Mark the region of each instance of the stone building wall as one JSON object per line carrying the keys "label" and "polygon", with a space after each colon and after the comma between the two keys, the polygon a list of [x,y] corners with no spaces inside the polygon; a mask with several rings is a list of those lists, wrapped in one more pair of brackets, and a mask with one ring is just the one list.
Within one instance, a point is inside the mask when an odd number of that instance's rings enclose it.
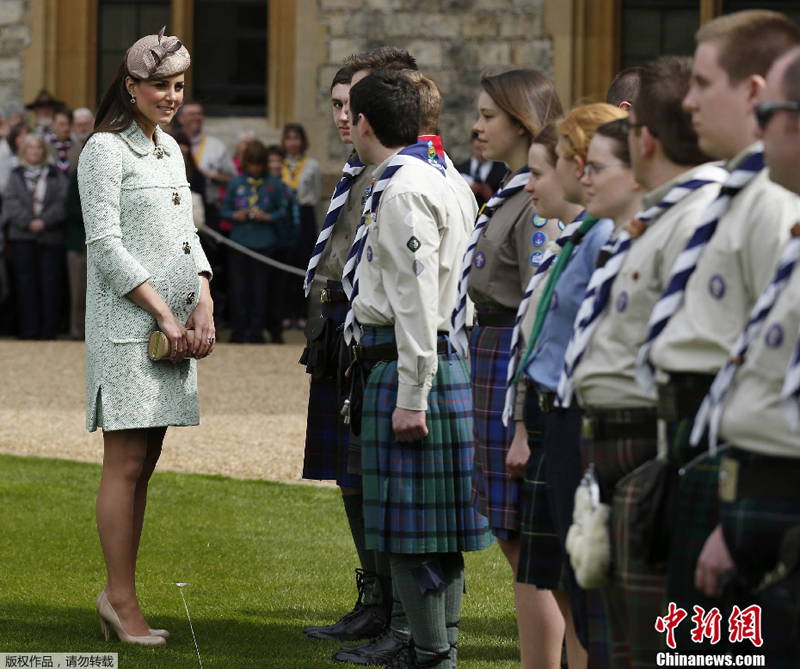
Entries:
{"label": "stone building wall", "polygon": [[22,102],[23,67],[23,50],[30,40],[30,31],[29,0],[0,0],[0,108],[11,102]]}
{"label": "stone building wall", "polygon": [[[468,157],[468,142],[475,119],[480,76],[484,71],[496,72],[515,67],[535,68],[552,75],[553,54],[551,41],[545,32],[543,24],[543,0],[319,0],[319,18],[327,28],[327,63],[319,69],[319,100],[327,115],[330,83],[343,57],[383,45],[405,48],[417,59],[421,69],[437,82],[443,93],[443,110],[440,122],[440,130],[447,150],[456,161]],[[341,158],[342,148],[334,128],[329,124],[329,153],[332,160]]]}

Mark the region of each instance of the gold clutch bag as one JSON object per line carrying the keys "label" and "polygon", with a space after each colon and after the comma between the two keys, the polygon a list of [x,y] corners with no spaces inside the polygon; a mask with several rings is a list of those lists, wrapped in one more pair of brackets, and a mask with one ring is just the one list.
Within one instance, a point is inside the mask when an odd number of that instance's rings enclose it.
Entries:
{"label": "gold clutch bag", "polygon": [[[150,335],[148,346],[148,355],[152,361],[158,361],[169,357],[170,347],[170,343],[167,337],[160,331],[155,331]],[[187,337],[192,344],[194,341],[194,330],[187,330]]]}

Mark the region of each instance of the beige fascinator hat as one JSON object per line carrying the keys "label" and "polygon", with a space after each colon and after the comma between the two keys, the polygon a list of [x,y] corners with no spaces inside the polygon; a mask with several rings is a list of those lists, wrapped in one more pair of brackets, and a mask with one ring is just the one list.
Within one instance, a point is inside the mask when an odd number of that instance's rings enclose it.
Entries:
{"label": "beige fascinator hat", "polygon": [[142,79],[167,78],[181,73],[187,70],[191,61],[190,54],[177,37],[173,36],[165,36],[166,26],[156,35],[148,35],[138,40],[127,52],[126,61],[128,69],[132,76]]}

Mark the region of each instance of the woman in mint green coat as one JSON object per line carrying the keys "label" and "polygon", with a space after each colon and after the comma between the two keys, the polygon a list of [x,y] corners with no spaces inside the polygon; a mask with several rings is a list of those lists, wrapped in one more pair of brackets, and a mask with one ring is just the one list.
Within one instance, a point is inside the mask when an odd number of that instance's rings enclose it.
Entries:
{"label": "woman in mint green coat", "polygon": [[[169,123],[183,101],[184,72],[190,64],[189,54],[175,37],[165,37],[163,32],[140,39],[128,51],[98,109],[94,135],[89,138],[79,160],[78,177],[86,234],[88,270],[86,332],[87,362],[87,429],[103,428],[104,446],[103,472],[97,499],[97,523],[108,574],[106,585],[96,602],[106,639],[112,627],[122,641],[145,645],[165,645],[166,630],[150,629],[138,604],[135,582],[135,565],[144,516],[148,483],[157,463],[168,425],[196,425],[199,421],[196,362],[213,351],[215,334],[209,284],[211,270],[196,233],[192,216],[192,200],[180,148],[158,125]],[[152,362],[147,355],[147,341],[154,329],[164,332],[170,343],[170,360]],[[186,334],[193,328],[194,341]]]}

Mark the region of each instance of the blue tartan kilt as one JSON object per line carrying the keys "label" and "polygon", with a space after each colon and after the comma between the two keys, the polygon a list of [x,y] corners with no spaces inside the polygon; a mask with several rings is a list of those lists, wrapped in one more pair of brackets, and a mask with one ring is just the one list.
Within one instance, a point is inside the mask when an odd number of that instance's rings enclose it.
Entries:
{"label": "blue tartan kilt", "polygon": [[[340,412],[345,398],[337,393],[336,379],[316,379],[312,378],[309,397],[303,472],[302,477],[306,479],[323,480],[334,480],[338,485],[348,487],[361,487],[361,477],[348,473],[347,462],[348,458],[349,426],[344,425]],[[347,302],[325,302],[322,307],[322,314],[331,318],[336,328],[343,324],[348,306]],[[341,284],[328,281],[328,287],[341,286]]]}
{"label": "blue tartan kilt", "polygon": [[[471,393],[466,363],[451,350],[438,356],[438,368],[428,399],[427,419],[428,437],[413,443],[397,443],[392,426],[392,415],[396,407],[398,378],[397,360],[380,362],[370,372],[364,394],[362,424],[362,474],[364,486],[364,512],[367,548],[386,552],[414,554],[463,552],[481,550],[492,542],[486,519],[477,512],[471,502],[473,458]],[[394,328],[365,327],[362,345],[367,346],[394,341]]]}
{"label": "blue tartan kilt", "polygon": [[513,327],[475,327],[470,341],[471,377],[473,400],[475,462],[472,493],[472,500],[482,515],[488,518],[490,527],[496,536],[503,539],[517,538],[520,530],[519,506],[520,492],[520,481],[510,477],[505,462],[508,451],[514,435],[515,425],[511,420],[508,426],[503,425],[502,418],[505,402],[506,380],[509,361],[509,352]]}

